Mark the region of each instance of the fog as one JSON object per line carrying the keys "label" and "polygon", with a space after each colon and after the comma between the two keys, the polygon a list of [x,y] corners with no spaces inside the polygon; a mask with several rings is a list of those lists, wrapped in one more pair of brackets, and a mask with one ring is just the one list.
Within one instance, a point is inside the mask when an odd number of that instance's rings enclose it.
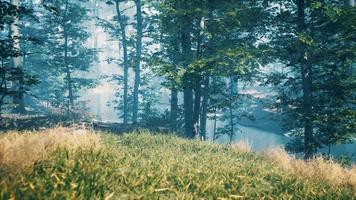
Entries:
{"label": "fog", "polygon": [[[122,67],[116,62],[107,62],[108,58],[117,57],[117,53],[122,56],[121,46],[118,40],[114,40],[99,26],[92,24],[92,29],[90,32],[94,33],[88,41],[88,45],[100,49],[98,55],[100,60],[93,64],[91,76],[100,80],[99,86],[82,92],[85,93],[81,99],[86,102],[89,109],[89,113],[94,119],[109,122],[121,122],[120,115],[115,109],[115,104],[113,103],[116,99],[115,93],[119,87],[115,82],[110,80],[111,76],[122,73]],[[236,128],[233,140],[236,141],[243,140],[248,141],[254,151],[261,151],[286,145],[292,138],[289,137],[287,132],[283,131],[280,119],[274,112],[268,109],[269,104],[274,97],[274,92],[271,88],[258,86],[258,82],[255,85],[246,87],[242,85],[238,89],[240,93],[248,93],[255,97],[255,101],[250,102],[247,108],[253,108],[251,112],[257,120],[252,121],[247,119],[242,119]],[[156,77],[149,82],[156,88],[156,94],[159,100],[156,107],[161,111],[169,110],[169,91],[160,85],[163,79]],[[346,144],[333,146],[331,151],[334,156],[347,155],[356,162],[356,143],[353,144]],[[110,19],[114,14],[114,10],[110,9],[103,4],[98,14],[101,19]],[[208,120],[207,125],[208,139],[213,141],[214,121]],[[261,69],[265,72],[269,72],[281,69],[281,66],[271,64]],[[132,18],[134,14],[133,8],[128,8],[133,5],[127,4],[123,6],[128,9],[125,11],[126,15]],[[228,143],[228,136],[223,135],[218,137],[215,141],[219,143]],[[132,87],[133,81],[133,72],[130,68],[129,77],[129,82]],[[227,122],[218,121],[217,128],[221,127]],[[324,148],[320,151],[327,154],[328,148]],[[130,27],[128,32],[132,34]],[[178,100],[182,103],[182,97]]]}

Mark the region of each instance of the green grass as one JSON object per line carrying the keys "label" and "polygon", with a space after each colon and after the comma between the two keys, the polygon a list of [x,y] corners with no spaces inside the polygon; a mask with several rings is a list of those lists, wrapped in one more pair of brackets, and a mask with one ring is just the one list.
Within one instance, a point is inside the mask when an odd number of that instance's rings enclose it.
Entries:
{"label": "green grass", "polygon": [[0,168],[0,199],[142,199],[354,199],[355,197],[352,189],[348,187],[333,187],[320,180],[302,179],[293,174],[279,168],[259,155],[251,153],[243,153],[235,149],[225,146],[181,139],[177,137],[168,135],[151,135],[146,133],[140,134],[128,134],[121,136],[102,134],[105,143],[101,149],[78,149],[74,150],[58,149],[47,159],[35,162],[32,168],[28,168],[15,172],[3,167]]}

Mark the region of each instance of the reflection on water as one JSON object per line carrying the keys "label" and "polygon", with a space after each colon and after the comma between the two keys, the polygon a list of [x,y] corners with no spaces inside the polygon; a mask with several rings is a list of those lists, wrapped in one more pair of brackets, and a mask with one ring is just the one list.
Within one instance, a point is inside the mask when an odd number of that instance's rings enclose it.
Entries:
{"label": "reflection on water", "polygon": [[[238,141],[243,140],[249,142],[251,146],[253,151],[261,151],[283,145],[283,146],[291,140],[288,136],[276,134],[259,129],[252,127],[243,126],[239,126],[240,131],[237,131],[234,137],[234,141]],[[331,150],[333,156],[337,157],[342,155],[346,155],[356,162],[356,143],[352,144],[344,144],[333,146]],[[220,136],[216,141],[220,143],[228,143],[230,139],[226,136]],[[325,148],[320,151],[323,153],[327,153],[329,149]],[[212,135],[209,137],[212,138]]]}
{"label": "reflection on water", "polygon": [[[254,151],[261,151],[279,146],[284,145],[291,139],[283,135],[274,134],[266,131],[261,130],[256,128],[243,126],[238,126],[239,129],[234,136],[234,141],[239,141],[241,140],[248,141]],[[219,136],[217,140],[216,141],[220,143],[227,143],[230,141],[229,140],[228,136]]]}

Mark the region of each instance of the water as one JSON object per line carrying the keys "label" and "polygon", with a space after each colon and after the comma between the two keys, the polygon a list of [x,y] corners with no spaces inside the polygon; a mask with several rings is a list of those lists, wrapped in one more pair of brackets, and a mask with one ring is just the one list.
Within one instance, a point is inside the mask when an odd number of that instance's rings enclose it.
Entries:
{"label": "water", "polygon": [[[258,152],[273,148],[280,146],[284,146],[293,139],[282,134],[277,134],[253,127],[243,126],[242,125],[237,128],[241,129],[235,135],[233,139],[235,141],[248,141],[251,146],[252,150]],[[356,163],[356,143],[352,144],[342,144],[336,145],[331,147],[331,153],[334,157],[338,157],[344,155],[348,156],[350,158]],[[227,144],[230,141],[227,135],[219,137],[216,141],[218,142]],[[326,147],[322,149],[321,148],[320,153],[328,153],[328,148]]]}
{"label": "water", "polygon": [[[289,142],[291,140],[287,136],[276,134],[256,128],[252,127],[244,126],[240,125],[233,138],[233,141],[242,141],[240,140],[246,141],[250,144],[253,151],[262,151],[280,146],[282,146]],[[216,140],[217,142],[226,144],[229,143],[229,137],[226,135],[221,135]],[[210,138],[212,138],[212,135],[210,135]]]}

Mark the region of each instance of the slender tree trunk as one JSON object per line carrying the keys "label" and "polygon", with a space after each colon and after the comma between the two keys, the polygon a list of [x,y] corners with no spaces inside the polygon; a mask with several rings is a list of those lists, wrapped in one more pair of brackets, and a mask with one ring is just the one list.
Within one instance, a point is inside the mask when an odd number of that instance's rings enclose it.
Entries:
{"label": "slender tree trunk", "polygon": [[123,49],[124,59],[123,66],[124,64],[124,77],[123,75],[124,83],[124,92],[123,99],[124,103],[123,108],[123,122],[125,125],[128,124],[128,71],[129,69],[128,56],[127,38],[126,33],[126,25],[120,11],[120,5],[119,0],[116,0],[116,10],[119,22],[121,33],[121,37]]}
{"label": "slender tree trunk", "polygon": [[[22,45],[23,52],[25,52],[25,55],[23,55],[23,69],[24,69],[28,68],[26,63],[30,63],[32,58],[31,53],[32,50],[26,45],[26,43],[25,41]],[[25,110],[26,105],[28,105],[32,104],[32,100],[31,96],[25,93],[23,93],[21,99],[21,103],[22,105],[20,106],[22,111],[26,112],[26,108]],[[28,9],[33,9],[33,2],[32,0],[28,0],[27,3]],[[24,81],[22,78],[20,85],[22,87],[22,91],[24,88]],[[29,27],[33,27],[33,25],[32,21],[29,21]]]}
{"label": "slender tree trunk", "polygon": [[[194,129],[193,108],[193,94],[192,85],[191,81],[192,79],[191,75],[186,73],[183,78],[184,108],[185,133],[186,137],[193,138],[194,138]],[[183,18],[182,16],[181,36],[181,40],[183,65],[187,68],[190,63],[191,59],[191,26],[190,21],[191,21],[189,16],[184,16]],[[184,4],[183,8],[187,6],[185,5]]]}
{"label": "slender tree trunk", "polygon": [[0,96],[0,123],[2,119],[2,108],[5,96],[7,95],[4,94]]}
{"label": "slender tree trunk", "polygon": [[[0,90],[4,91],[3,92],[0,97],[0,121],[1,123],[2,115],[2,108],[4,100],[5,97],[7,92],[6,74],[5,71],[2,75],[0,85]],[[1,60],[1,68],[4,68],[4,62],[5,61]]]}
{"label": "slender tree trunk", "polygon": [[[170,123],[171,131],[173,132],[177,131],[178,109],[178,89],[174,81],[175,80],[172,80],[171,89],[170,112]],[[176,39],[172,39],[170,42],[170,46],[171,48],[169,52],[170,59],[172,63],[172,71],[176,71],[177,69],[177,63],[180,59],[178,58],[179,52],[179,46],[177,43]]]}
{"label": "slender tree trunk", "polygon": [[136,8],[137,27],[136,28],[137,32],[136,37],[136,53],[135,80],[134,85],[133,100],[134,98],[133,107],[133,122],[134,124],[138,122],[138,116],[139,92],[139,88],[141,80],[141,70],[140,68],[141,64],[142,46],[142,39],[143,35],[142,26],[143,21],[142,16],[142,9],[141,0],[135,0]]}
{"label": "slender tree trunk", "polygon": [[200,128],[199,127],[199,122],[201,111],[201,107],[202,91],[201,78],[199,74],[196,74],[194,80],[195,78],[195,84],[194,82],[195,87],[194,90],[194,103],[193,116],[194,136],[199,135]]}
{"label": "slender tree trunk", "polygon": [[230,90],[229,109],[230,127],[230,135],[229,133],[230,139],[230,145],[233,141],[234,131],[235,127],[234,120],[234,111],[233,102],[234,104],[235,97],[237,94],[237,79],[235,77],[231,76],[230,79]]}
{"label": "slender tree trunk", "polygon": [[[302,88],[303,92],[303,106],[304,136],[304,153],[305,159],[311,158],[314,154],[315,149],[314,145],[313,132],[313,126],[312,117],[313,113],[312,108],[312,67],[309,61],[309,55],[307,50],[304,44],[301,44],[301,52],[300,56],[302,61],[301,66]],[[304,32],[306,28],[305,21],[305,4],[304,0],[297,0],[298,14],[298,28],[300,32]]]}
{"label": "slender tree trunk", "polygon": [[[99,0],[92,0],[92,14],[95,18],[94,19],[94,28],[93,47],[96,51],[98,48],[98,35],[97,31],[98,29],[97,24],[97,20],[99,17]],[[101,99],[102,99],[102,95],[100,94],[101,93],[97,94],[95,98],[96,98],[96,113],[97,117],[101,118],[101,113],[102,115],[101,108],[102,104]],[[100,63],[96,61],[94,63],[95,67],[95,71],[99,73],[101,76]]]}
{"label": "slender tree trunk", "polygon": [[[14,86],[18,92],[13,98],[13,101],[16,106],[14,110],[14,112],[22,114],[23,113],[25,113],[25,108],[23,98],[23,94],[24,90],[23,85],[24,85],[23,80],[23,75],[21,72],[18,82],[14,84]],[[13,22],[10,27],[10,34],[13,40],[13,48],[15,52],[20,52],[21,52],[20,37],[21,37],[20,30],[20,21],[19,14],[17,14]],[[12,58],[13,68],[22,68],[23,63],[23,59],[20,53],[20,55],[13,57]],[[11,0],[11,4],[15,6],[18,10],[19,6],[19,0]]]}
{"label": "slender tree trunk", "polygon": [[330,142],[328,145],[328,159],[331,160],[331,149],[332,145]]}
{"label": "slender tree trunk", "polygon": [[176,87],[172,87],[171,92],[171,100],[170,104],[171,108],[170,107],[171,112],[170,115],[171,131],[173,132],[177,131],[177,127],[178,109],[178,91]]}
{"label": "slender tree trunk", "polygon": [[214,142],[216,138],[217,126],[217,112],[215,109],[214,114],[214,120],[213,135],[213,140]]}
{"label": "slender tree trunk", "polygon": [[64,61],[66,73],[67,88],[68,92],[68,97],[69,101],[67,109],[68,113],[69,116],[71,112],[71,111],[74,107],[74,103],[73,88],[72,83],[71,72],[68,61],[68,35],[67,24],[66,24],[68,19],[66,18],[68,6],[68,1],[66,1],[65,4],[65,17],[63,21],[63,25],[64,43]]}
{"label": "slender tree trunk", "polygon": [[[195,71],[194,78],[194,111],[193,115],[194,125],[194,135],[200,135],[199,132],[200,130],[199,125],[199,121],[201,113],[201,108],[202,88],[202,79],[201,70],[199,69]],[[204,33],[204,18],[205,17],[201,16],[199,21],[200,21],[199,27],[197,35],[198,36],[196,58],[199,59],[203,56],[203,49],[202,49]]]}
{"label": "slender tree trunk", "polygon": [[[194,138],[194,131],[193,112],[193,92],[191,88],[188,87],[190,86],[185,86],[184,89],[184,112],[185,130],[185,135],[190,138]],[[183,79],[187,80],[188,78],[186,77]]]}
{"label": "slender tree trunk", "polygon": [[207,130],[206,131],[207,121],[208,108],[209,100],[209,93],[210,77],[211,76],[207,75],[204,80],[203,100],[202,103],[202,111],[200,121],[201,123],[200,128],[200,132],[202,140],[204,141],[206,140]]}

